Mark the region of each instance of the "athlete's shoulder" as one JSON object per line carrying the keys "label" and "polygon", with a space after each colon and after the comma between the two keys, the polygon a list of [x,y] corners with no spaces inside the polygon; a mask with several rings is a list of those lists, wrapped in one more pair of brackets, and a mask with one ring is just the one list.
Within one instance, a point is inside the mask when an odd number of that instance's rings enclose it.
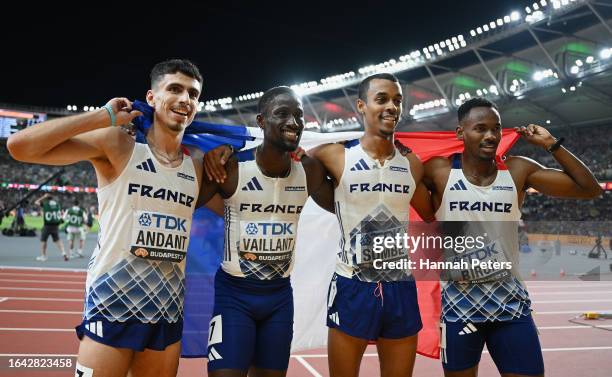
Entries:
{"label": "athlete's shoulder", "polygon": [[431,158],[424,163],[425,168],[428,169],[450,169],[452,165],[451,159],[446,157],[438,156]]}
{"label": "athlete's shoulder", "polygon": [[508,169],[512,172],[517,172],[521,171],[528,172],[542,168],[542,165],[536,161],[528,157],[522,156],[508,156],[504,161],[504,163]]}

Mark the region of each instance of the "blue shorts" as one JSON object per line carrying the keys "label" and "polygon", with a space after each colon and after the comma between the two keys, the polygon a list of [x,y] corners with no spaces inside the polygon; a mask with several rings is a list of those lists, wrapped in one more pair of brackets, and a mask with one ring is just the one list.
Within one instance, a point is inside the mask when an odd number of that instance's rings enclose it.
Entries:
{"label": "blue shorts", "polygon": [[112,322],[102,317],[94,317],[90,319],[84,319],[81,324],[75,328],[79,340],[85,335],[95,341],[116,348],[126,348],[141,352],[147,349],[162,351],[168,346],[181,340],[183,328],[183,323],[182,319],[175,323],[162,322],[154,323],[130,322]]}
{"label": "blue shorts", "polygon": [[444,370],[459,371],[473,367],[479,363],[485,342],[490,354],[500,373],[508,373],[526,375],[540,375],[544,373],[544,366],[542,352],[538,337],[537,329],[531,315],[530,314],[512,320],[477,323],[455,322],[443,322],[442,346],[443,344],[442,357]]}
{"label": "blue shorts", "polygon": [[418,333],[422,327],[417,297],[416,285],[414,281],[372,282],[365,282],[348,278],[335,274],[332,278],[328,292],[327,327],[335,328],[351,336],[369,340],[375,340],[379,338],[397,339],[412,336]]}
{"label": "blue shorts", "polygon": [[288,368],[293,330],[293,317],[294,313],[292,288],[289,277],[269,280],[257,280],[248,278],[234,277],[219,268],[215,277],[215,299],[213,315],[210,323],[208,341],[208,371],[223,369],[232,369],[246,371],[252,366],[263,369],[284,370]]}

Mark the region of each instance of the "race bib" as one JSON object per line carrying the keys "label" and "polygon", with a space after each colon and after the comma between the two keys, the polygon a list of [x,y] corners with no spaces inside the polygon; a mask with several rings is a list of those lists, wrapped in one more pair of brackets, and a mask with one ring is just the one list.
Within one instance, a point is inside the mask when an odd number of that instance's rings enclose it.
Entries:
{"label": "race bib", "polygon": [[187,252],[191,220],[189,219],[167,214],[157,212],[137,210],[133,214],[133,219],[130,246],[130,253],[140,258],[163,261],[176,262],[181,262],[185,257]]}
{"label": "race bib", "polygon": [[291,260],[294,251],[297,232],[297,223],[288,221],[240,221],[240,234],[238,244],[238,250],[241,257],[249,261],[253,261],[272,264],[283,263]]}
{"label": "race bib", "polygon": [[511,272],[512,264],[508,259],[501,247],[499,241],[495,240],[485,245],[482,248],[474,249],[460,253],[450,250],[445,250],[445,262],[452,262],[453,268],[449,268],[443,271],[443,278],[447,280],[471,283],[480,283],[507,280],[512,276]]}

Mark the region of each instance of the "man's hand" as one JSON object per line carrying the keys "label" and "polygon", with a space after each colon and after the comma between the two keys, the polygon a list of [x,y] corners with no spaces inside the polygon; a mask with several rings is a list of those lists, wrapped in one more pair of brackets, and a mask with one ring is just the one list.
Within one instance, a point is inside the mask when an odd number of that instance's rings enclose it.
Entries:
{"label": "man's hand", "polygon": [[557,140],[552,136],[548,130],[541,126],[533,124],[530,124],[526,127],[523,126],[519,127],[515,127],[515,131],[525,139],[528,143],[542,147],[546,149],[550,148]]}
{"label": "man's hand", "polygon": [[222,145],[205,153],[204,158],[204,169],[210,181],[215,181],[218,183],[223,183],[227,177],[226,170],[224,166],[231,156],[234,151],[227,145]]}
{"label": "man's hand", "polygon": [[143,115],[140,111],[132,110],[132,102],[125,98],[121,97],[111,99],[107,104],[111,106],[115,115],[115,126],[126,126],[130,124],[133,119],[139,116]]}

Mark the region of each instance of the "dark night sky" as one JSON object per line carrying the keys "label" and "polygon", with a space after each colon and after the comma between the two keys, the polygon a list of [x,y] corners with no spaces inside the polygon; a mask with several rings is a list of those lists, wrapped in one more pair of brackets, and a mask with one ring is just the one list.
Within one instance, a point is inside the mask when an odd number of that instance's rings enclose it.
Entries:
{"label": "dark night sky", "polygon": [[458,34],[468,37],[470,29],[530,5],[533,1],[515,0],[473,1],[424,1],[420,3],[403,0],[389,0],[316,3],[303,1],[273,2],[269,1],[197,3],[171,1],[163,5],[136,7],[127,2],[109,1],[96,5],[85,2],[72,7],[59,5],[55,2],[44,5],[23,1],[11,12],[3,12],[0,28],[0,39],[2,68],[0,72],[0,102],[43,106],[100,105],[116,95],[142,100],[148,87],[148,74],[155,62],[174,57],[188,57],[198,65],[204,77],[204,89],[201,101],[265,90],[274,85],[299,83],[357,69],[362,66],[387,60]]}

